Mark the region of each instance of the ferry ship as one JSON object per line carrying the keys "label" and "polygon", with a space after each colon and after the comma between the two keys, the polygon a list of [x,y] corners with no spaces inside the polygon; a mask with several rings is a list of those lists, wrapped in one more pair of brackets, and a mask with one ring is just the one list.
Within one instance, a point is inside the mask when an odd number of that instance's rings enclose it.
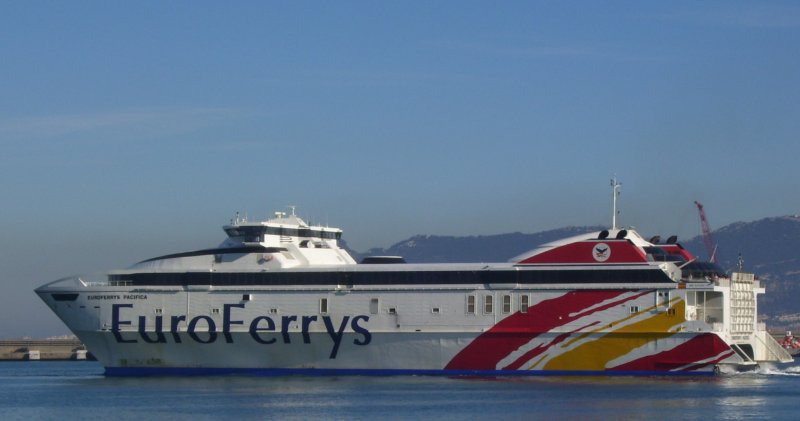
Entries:
{"label": "ferry ship", "polygon": [[375,256],[357,263],[339,244],[341,229],[309,225],[291,211],[257,223],[237,217],[223,228],[227,237],[218,247],[151,258],[97,280],[76,276],[59,279],[35,291],[104,366],[107,375],[285,374],[428,375],[697,375],[752,368],[765,363],[793,361],[758,321],[757,296],[766,291],[752,273],[726,273],[714,264],[700,261],[671,237],[662,243],[657,236],[646,240],[635,231],[614,228],[547,243],[503,263],[411,264],[396,256]]}

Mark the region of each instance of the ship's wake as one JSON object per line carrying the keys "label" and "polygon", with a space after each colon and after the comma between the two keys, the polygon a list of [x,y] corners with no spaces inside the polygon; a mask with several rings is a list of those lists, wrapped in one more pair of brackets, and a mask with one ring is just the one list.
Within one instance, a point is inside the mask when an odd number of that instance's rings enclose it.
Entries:
{"label": "ship's wake", "polygon": [[800,360],[799,362],[788,365],[765,363],[762,362],[757,368],[743,371],[739,371],[732,367],[723,366],[720,374],[724,376],[752,376],[756,377],[785,376],[800,376]]}
{"label": "ship's wake", "polygon": [[800,376],[800,365],[780,366],[767,364],[761,366],[752,373],[762,376]]}

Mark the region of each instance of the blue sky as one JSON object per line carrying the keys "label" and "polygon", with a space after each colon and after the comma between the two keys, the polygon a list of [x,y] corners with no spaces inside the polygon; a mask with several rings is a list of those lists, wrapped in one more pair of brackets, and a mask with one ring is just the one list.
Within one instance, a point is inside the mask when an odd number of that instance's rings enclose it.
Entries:
{"label": "blue sky", "polygon": [[800,4],[796,2],[512,2],[429,1],[420,2],[6,2],[0,5],[0,218],[2,285],[0,337],[67,333],[65,328],[33,294],[32,288],[61,276],[119,268],[152,256],[216,245],[224,238],[220,227],[238,210],[256,219],[294,204],[305,219],[344,228],[346,241],[357,250],[385,247],[416,234],[471,235],[537,231],[571,225],[610,224],[610,179],[615,173],[623,183],[620,222],[648,234],[696,236],[700,228],[693,200],[704,202],[712,226],[800,212],[798,189],[800,145]]}

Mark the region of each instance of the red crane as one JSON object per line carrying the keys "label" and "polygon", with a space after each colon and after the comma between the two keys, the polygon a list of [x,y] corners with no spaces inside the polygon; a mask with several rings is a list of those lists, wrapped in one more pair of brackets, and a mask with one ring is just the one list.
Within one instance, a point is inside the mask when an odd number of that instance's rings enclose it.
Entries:
{"label": "red crane", "polygon": [[716,245],[714,242],[709,224],[705,214],[703,205],[696,201],[694,201],[699,213],[701,224],[703,236],[703,240],[709,256],[709,261],[716,264]]}

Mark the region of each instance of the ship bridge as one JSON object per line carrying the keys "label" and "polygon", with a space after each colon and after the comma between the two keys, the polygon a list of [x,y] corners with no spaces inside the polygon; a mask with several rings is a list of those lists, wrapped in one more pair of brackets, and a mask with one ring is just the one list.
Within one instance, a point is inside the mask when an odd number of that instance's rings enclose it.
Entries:
{"label": "ship bridge", "polygon": [[253,245],[260,244],[268,247],[288,243],[296,243],[306,248],[328,248],[341,238],[342,229],[310,225],[293,213],[289,215],[283,212],[275,212],[275,217],[266,221],[258,222],[249,222],[245,219],[241,219],[238,215],[230,223],[222,228],[229,237],[222,246]]}
{"label": "ship bridge", "polygon": [[342,235],[342,229],[309,224],[295,214],[293,209],[291,214],[275,212],[274,217],[265,221],[251,222],[237,214],[228,225],[222,227],[228,237],[216,248],[165,255],[145,260],[122,272],[126,274],[132,270],[141,271],[194,271],[213,272],[230,270],[241,271],[259,271],[321,265],[347,265],[356,263],[346,251],[338,246],[338,241]]}

